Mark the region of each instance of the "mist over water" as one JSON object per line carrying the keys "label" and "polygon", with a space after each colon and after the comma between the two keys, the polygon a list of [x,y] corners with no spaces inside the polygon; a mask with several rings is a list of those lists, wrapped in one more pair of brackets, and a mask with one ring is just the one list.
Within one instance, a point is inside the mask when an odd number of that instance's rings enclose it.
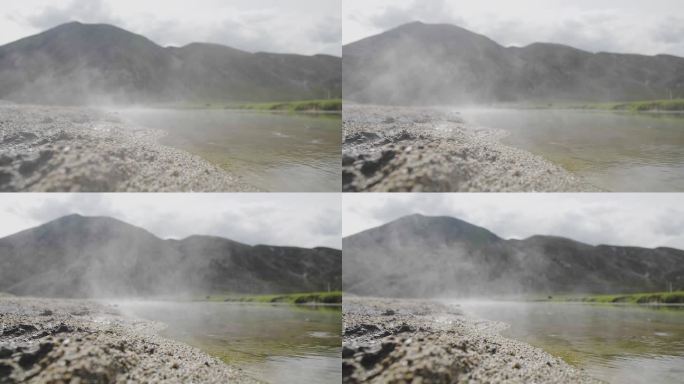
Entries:
{"label": "mist over water", "polygon": [[165,131],[169,134],[162,139],[162,143],[191,152],[241,177],[247,183],[265,191],[338,191],[341,184],[340,148],[341,144],[340,120],[339,115],[310,116],[223,110],[122,109],[117,111],[125,119],[135,124]]}
{"label": "mist over water", "polygon": [[341,353],[341,312],[339,307],[321,307],[236,303],[130,301],[116,303],[121,310],[130,315],[164,323],[167,327],[161,334],[192,345],[230,364],[241,368],[256,378],[271,383],[286,383],[309,382],[337,384],[341,382],[341,367],[339,358]]}
{"label": "mist over water", "polygon": [[503,142],[539,155],[586,179],[589,183],[608,191],[684,191],[684,140],[684,114],[626,113],[559,110],[527,110],[456,108],[462,114],[466,124],[504,130],[508,133]]}
{"label": "mist over water", "polygon": [[458,305],[466,315],[506,323],[511,326],[502,334],[541,348],[554,355],[562,358],[567,362],[584,369],[592,376],[610,383],[630,384],[634,383],[671,384],[680,383],[684,373],[684,307],[650,307],[627,305],[591,305],[576,303],[551,303],[444,300],[450,304]]}

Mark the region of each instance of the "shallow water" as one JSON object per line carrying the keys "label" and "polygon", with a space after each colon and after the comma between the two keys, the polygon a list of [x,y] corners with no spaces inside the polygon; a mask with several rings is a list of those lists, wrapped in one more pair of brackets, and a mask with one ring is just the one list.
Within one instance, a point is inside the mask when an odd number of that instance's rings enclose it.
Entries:
{"label": "shallow water", "polygon": [[511,326],[502,334],[542,348],[576,366],[584,369],[592,376],[611,383],[636,383],[667,384],[681,383],[684,376],[684,309],[657,307],[594,305],[576,303],[469,302],[459,302],[466,315],[507,323]]}
{"label": "shallow water", "polygon": [[119,305],[123,310],[145,319],[159,321],[169,325],[163,335],[200,348],[206,352],[242,369],[255,378],[272,383],[296,383],[309,382],[337,384],[341,382],[341,311],[339,307],[306,307],[302,306],[234,303],[180,302],[133,302]]}
{"label": "shallow water", "polygon": [[510,133],[502,142],[542,156],[566,169],[583,177],[591,184],[608,191],[632,192],[649,191],[684,191],[684,114],[671,115],[647,113],[639,114],[590,111],[555,110],[518,110],[492,109],[488,110],[466,110],[462,112],[464,119],[472,125],[502,129]]}
{"label": "shallow water", "polygon": [[162,139],[162,143],[191,152],[240,176],[247,183],[265,191],[341,191],[341,119],[339,115],[327,115],[283,114],[225,110],[201,110],[129,109],[118,111],[126,120],[151,128],[165,130],[170,134]]}

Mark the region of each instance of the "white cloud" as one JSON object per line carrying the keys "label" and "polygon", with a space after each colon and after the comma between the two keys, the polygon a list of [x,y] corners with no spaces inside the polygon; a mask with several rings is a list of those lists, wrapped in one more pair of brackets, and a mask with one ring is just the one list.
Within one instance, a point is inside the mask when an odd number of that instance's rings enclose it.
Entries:
{"label": "white cloud", "polygon": [[486,228],[505,238],[524,238],[537,234],[561,236],[592,244],[628,245],[649,247],[668,246],[684,249],[684,198],[684,194],[619,194],[615,193],[593,194],[480,194],[465,193],[448,194],[343,194],[343,236],[347,236],[369,228],[383,224],[408,214],[443,215],[455,217]]}
{"label": "white cloud", "polygon": [[194,234],[219,236],[250,244],[288,245],[305,247],[324,246],[341,248],[341,229],[340,196],[336,194],[280,194],[276,193],[252,194],[131,194],[51,194],[1,194],[0,199],[0,238],[38,225],[65,215],[76,213],[88,216],[109,216],[146,229],[163,238],[183,238]]}
{"label": "white cloud", "polygon": [[430,23],[452,23],[489,37],[505,46],[522,46],[537,42],[549,42],[569,45],[592,52],[605,51],[648,54],[667,53],[684,56],[684,36],[681,22],[684,18],[684,8],[679,0],[654,0],[647,2],[639,0],[604,0],[600,1],[582,0],[570,1],[556,0],[518,0],[514,1],[500,0],[344,0],[343,5],[343,43],[346,44],[414,20]]}
{"label": "white cloud", "polygon": [[274,0],[196,0],[192,2],[181,0],[26,0],[21,2],[7,2],[0,11],[0,44],[4,44],[37,33],[65,22],[76,21],[87,23],[109,23],[147,37],[161,45],[181,46],[193,42],[209,42],[222,44],[249,51],[261,51],[308,54],[323,53],[341,55],[341,35],[340,0],[289,0],[285,2]]}

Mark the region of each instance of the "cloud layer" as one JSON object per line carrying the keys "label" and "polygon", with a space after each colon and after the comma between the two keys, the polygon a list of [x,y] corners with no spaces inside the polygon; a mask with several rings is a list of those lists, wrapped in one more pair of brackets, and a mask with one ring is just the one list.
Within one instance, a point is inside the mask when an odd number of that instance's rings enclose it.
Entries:
{"label": "cloud layer", "polygon": [[341,245],[341,229],[340,196],[336,194],[280,194],[274,193],[252,194],[144,194],[4,194],[0,200],[0,238],[25,229],[30,228],[65,215],[76,213],[88,216],[110,216],[146,229],[162,238],[182,238],[195,234],[219,236],[250,244],[288,245],[305,247],[326,246],[340,249]]}
{"label": "cloud layer", "polygon": [[308,54],[326,53],[336,55],[341,55],[341,35],[340,0],[290,0],[286,2],[274,0],[197,0],[190,2],[183,0],[27,0],[3,5],[0,15],[0,45],[72,21],[113,24],[136,33],[143,35],[164,46],[181,46],[193,42],[206,42],[222,44],[253,52],[259,51]]}
{"label": "cloud layer", "polygon": [[569,45],[592,52],[605,51],[625,53],[655,54],[666,53],[684,56],[684,11],[679,0],[654,0],[647,2],[639,0],[607,0],[599,1],[579,0],[570,2],[559,0],[519,0],[515,1],[497,0],[344,0],[343,5],[343,43],[349,43],[412,21],[455,24],[487,36],[506,46],[522,46],[537,42],[549,42]]}
{"label": "cloud layer", "polygon": [[627,245],[649,247],[668,246],[684,249],[684,196],[679,194],[471,194],[344,194],[343,199],[343,235],[347,236],[369,228],[383,224],[408,214],[443,215],[455,217],[486,228],[505,238],[524,238],[537,234],[562,236],[592,244]]}

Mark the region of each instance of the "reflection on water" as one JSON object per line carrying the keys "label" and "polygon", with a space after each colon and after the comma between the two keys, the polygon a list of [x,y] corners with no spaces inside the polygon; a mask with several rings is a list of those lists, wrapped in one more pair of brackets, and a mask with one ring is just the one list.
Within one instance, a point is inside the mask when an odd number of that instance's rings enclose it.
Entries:
{"label": "reflection on water", "polygon": [[459,302],[466,315],[508,323],[510,327],[504,335],[538,346],[576,366],[583,368],[592,376],[613,383],[643,383],[658,384],[681,383],[684,376],[684,309],[630,306],[591,305],[575,303],[527,303],[505,302]]}
{"label": "reflection on water", "polygon": [[195,346],[229,363],[239,366],[255,378],[272,383],[296,383],[309,382],[337,384],[341,382],[341,311],[339,307],[317,307],[237,303],[177,302],[134,302],[120,304],[120,308],[142,318],[163,322],[169,326],[164,335]]}
{"label": "reflection on water", "polygon": [[524,149],[542,156],[585,178],[591,184],[609,191],[684,191],[684,115],[644,114],[559,110],[498,110],[463,110],[464,120],[473,125],[502,129],[510,133],[503,141],[507,144]]}
{"label": "reflection on water", "polygon": [[169,134],[161,142],[193,153],[242,177],[245,182],[266,191],[341,191],[341,119],[339,115],[296,115],[225,110],[194,110],[132,109],[118,111],[125,119],[150,128],[166,130]]}

